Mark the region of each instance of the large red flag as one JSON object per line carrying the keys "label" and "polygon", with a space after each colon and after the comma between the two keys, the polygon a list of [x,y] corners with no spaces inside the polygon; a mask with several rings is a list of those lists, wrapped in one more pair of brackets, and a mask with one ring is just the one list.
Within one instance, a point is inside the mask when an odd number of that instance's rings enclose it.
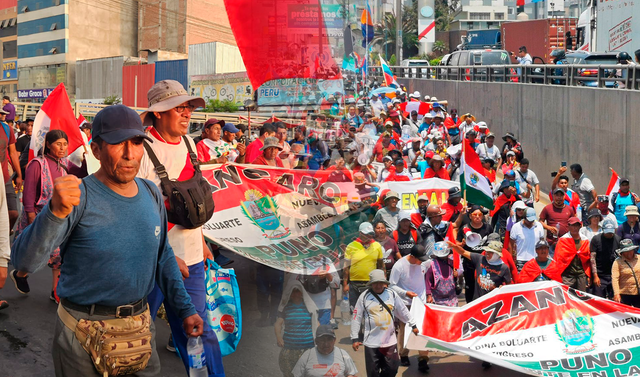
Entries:
{"label": "large red flag", "polygon": [[34,121],[29,153],[29,161],[38,154],[38,151],[43,148],[47,132],[58,129],[64,131],[68,137],[68,150],[71,153],[84,144],[79,127],[69,100],[64,84],[60,83],[49,95],[38,112]]}
{"label": "large red flag", "polygon": [[341,78],[340,71],[332,55],[319,0],[224,0],[225,5],[230,24],[243,59],[252,86],[256,89],[268,80],[294,78],[333,79]]}

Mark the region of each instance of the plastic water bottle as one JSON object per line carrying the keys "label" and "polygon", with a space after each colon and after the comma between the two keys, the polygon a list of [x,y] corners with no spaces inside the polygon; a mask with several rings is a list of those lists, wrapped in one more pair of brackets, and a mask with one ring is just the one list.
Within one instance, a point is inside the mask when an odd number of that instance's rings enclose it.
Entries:
{"label": "plastic water bottle", "polygon": [[201,337],[199,336],[197,337],[189,337],[187,345],[187,351],[189,358],[189,377],[208,377],[208,370],[206,365],[206,361],[203,343]]}
{"label": "plastic water bottle", "polygon": [[349,326],[351,321],[350,319],[351,317],[350,311],[349,298],[348,294],[344,295],[343,299],[340,305],[341,316],[342,320],[341,321],[343,325],[345,325]]}

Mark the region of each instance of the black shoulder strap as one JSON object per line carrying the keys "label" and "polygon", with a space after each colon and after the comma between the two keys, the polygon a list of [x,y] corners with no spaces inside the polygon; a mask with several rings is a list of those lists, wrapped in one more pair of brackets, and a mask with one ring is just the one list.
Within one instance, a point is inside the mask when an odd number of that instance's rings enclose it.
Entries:
{"label": "black shoulder strap", "polygon": [[147,141],[143,141],[144,147],[148,154],[150,159],[154,165],[156,172],[163,183],[169,182],[168,174],[163,164],[161,164],[150,145],[149,145]]}
{"label": "black shoulder strap", "polygon": [[367,289],[388,312],[391,316],[393,320],[394,317],[392,312],[390,309],[386,304],[379,296],[379,295],[375,293],[372,289]]}
{"label": "black shoulder strap", "polygon": [[191,162],[193,166],[196,171],[200,172],[199,161],[198,163],[197,155],[198,154],[194,153],[186,136],[182,135],[184,136],[182,136],[188,150]]}

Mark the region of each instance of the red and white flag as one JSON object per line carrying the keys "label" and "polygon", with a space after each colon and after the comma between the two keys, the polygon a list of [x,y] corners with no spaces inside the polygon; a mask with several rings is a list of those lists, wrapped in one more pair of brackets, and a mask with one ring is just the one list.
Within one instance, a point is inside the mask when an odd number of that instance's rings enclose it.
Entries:
{"label": "red and white flag", "polygon": [[[609,183],[607,189],[606,194],[610,199],[612,194],[619,191],[620,185],[620,179],[618,175],[614,170],[610,168],[612,175]],[[609,207],[612,212],[614,210],[610,200],[609,205]]]}
{"label": "red and white flag", "polygon": [[84,123],[88,123],[87,122],[86,120],[82,114],[79,114],[77,121],[78,128],[80,128]]}
{"label": "red and white flag", "polygon": [[405,117],[409,117],[412,111],[416,111],[419,115],[419,118],[421,118],[431,110],[431,104],[425,102],[419,101],[414,101],[410,102],[406,102],[399,105]]}
{"label": "red and white flag", "polygon": [[29,153],[29,162],[33,159],[44,146],[46,133],[52,130],[58,129],[66,132],[68,139],[68,149],[70,154],[84,144],[79,127],[69,100],[64,84],[60,83],[49,95],[35,117]]}

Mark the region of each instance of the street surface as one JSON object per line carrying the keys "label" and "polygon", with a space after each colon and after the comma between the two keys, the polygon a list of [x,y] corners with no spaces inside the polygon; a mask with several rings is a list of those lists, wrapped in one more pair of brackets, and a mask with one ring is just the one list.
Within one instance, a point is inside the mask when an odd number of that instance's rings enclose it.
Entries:
{"label": "street surface", "polygon": [[[45,268],[30,277],[31,293],[25,297],[15,290],[12,280],[8,279],[4,289],[0,290],[0,297],[8,301],[11,307],[0,312],[0,377],[48,377],[54,375],[51,353],[52,335],[56,317],[56,304],[49,300],[51,273],[49,268]],[[255,301],[255,263],[226,251],[227,256],[232,258],[236,261],[230,266],[235,268],[238,275],[242,301],[243,325],[243,333],[237,352],[223,359],[227,376],[232,377],[278,377],[282,375],[278,365],[278,357],[280,350],[277,346],[273,327],[256,327],[259,316]],[[484,371],[479,360],[470,360],[468,356],[450,355],[435,353],[430,357],[431,376],[474,376],[515,377],[524,375],[496,366]],[[162,365],[162,376],[186,376],[184,369],[178,357],[165,349],[170,329],[164,320],[156,319],[157,347]],[[351,348],[348,328],[341,325],[337,332],[337,346],[347,350],[354,360],[359,371],[358,377],[366,376],[363,349],[356,353]],[[400,367],[398,376],[409,377],[423,375],[417,371],[417,352],[411,351],[411,367]],[[336,318],[340,318],[339,308],[336,308]]]}

